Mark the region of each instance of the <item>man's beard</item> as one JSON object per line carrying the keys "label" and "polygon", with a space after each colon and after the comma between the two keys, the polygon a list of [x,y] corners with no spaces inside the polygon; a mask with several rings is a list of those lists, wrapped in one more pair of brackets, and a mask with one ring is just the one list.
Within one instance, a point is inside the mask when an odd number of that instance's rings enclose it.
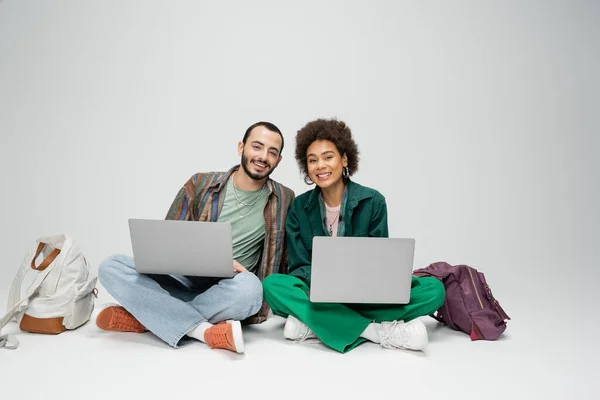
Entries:
{"label": "man's beard", "polygon": [[241,162],[242,167],[247,175],[251,178],[255,180],[261,180],[268,177],[273,171],[270,164],[264,161],[259,161],[267,166],[266,170],[262,174],[258,173],[255,173],[250,170],[249,166],[251,162],[247,157],[243,151],[242,155]]}

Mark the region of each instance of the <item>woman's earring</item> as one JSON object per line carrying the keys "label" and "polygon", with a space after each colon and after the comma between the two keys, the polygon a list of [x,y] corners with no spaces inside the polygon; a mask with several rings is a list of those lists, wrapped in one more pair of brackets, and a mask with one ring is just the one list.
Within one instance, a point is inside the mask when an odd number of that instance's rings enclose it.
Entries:
{"label": "woman's earring", "polygon": [[342,176],[347,179],[349,176],[349,171],[348,167],[344,167],[343,169]]}
{"label": "woman's earring", "polygon": [[304,181],[307,185],[312,185],[314,183],[307,174],[306,176],[305,174]]}

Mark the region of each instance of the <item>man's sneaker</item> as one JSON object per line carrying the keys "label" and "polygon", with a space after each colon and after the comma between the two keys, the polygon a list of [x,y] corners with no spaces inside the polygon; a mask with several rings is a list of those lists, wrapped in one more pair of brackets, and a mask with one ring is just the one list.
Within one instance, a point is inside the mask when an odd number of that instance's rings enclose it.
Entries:
{"label": "man's sneaker", "polygon": [[117,305],[109,305],[98,313],[96,320],[96,325],[101,329],[109,331],[131,332],[142,333],[146,332],[147,330],[135,317],[121,306]]}
{"label": "man's sneaker", "polygon": [[213,349],[217,348],[224,349],[239,353],[243,353],[245,349],[242,332],[241,323],[238,321],[226,321],[226,324],[223,321],[207,329],[204,333],[205,342]]}
{"label": "man's sneaker", "polygon": [[424,350],[428,344],[428,337],[426,328],[424,324],[421,320],[413,320],[407,323],[400,321],[382,322],[378,331],[381,346],[388,348],[393,348],[415,350]]}
{"label": "man's sneaker", "polygon": [[302,341],[309,339],[317,339],[317,337],[311,329],[305,324],[293,316],[292,315],[288,315],[284,328],[284,337],[291,340]]}

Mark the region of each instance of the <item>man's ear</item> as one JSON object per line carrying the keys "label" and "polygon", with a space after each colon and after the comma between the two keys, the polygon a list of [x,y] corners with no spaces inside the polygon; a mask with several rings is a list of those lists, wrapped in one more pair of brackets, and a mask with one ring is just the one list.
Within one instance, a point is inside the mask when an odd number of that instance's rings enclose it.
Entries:
{"label": "man's ear", "polygon": [[244,147],[244,143],[243,142],[239,142],[238,145],[238,155],[241,156],[243,152]]}
{"label": "man's ear", "polygon": [[282,159],[282,158],[281,154],[278,159],[278,160],[273,168],[274,169],[278,166]]}

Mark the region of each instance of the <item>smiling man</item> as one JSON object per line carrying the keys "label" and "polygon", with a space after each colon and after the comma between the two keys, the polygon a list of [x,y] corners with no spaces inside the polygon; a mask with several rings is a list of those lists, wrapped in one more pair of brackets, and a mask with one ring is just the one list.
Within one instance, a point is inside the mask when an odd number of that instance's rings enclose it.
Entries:
{"label": "smiling man", "polygon": [[132,257],[120,255],[111,256],[99,265],[99,278],[101,283],[120,304],[102,308],[96,318],[96,325],[105,331],[142,332],[150,331],[171,346],[177,348],[195,339],[209,346],[244,353],[244,344],[240,321],[260,323],[266,320],[270,308],[263,300],[262,280],[273,273],[284,273],[287,269],[287,246],[283,229],[289,207],[294,197],[294,192],[269,178],[281,160],[284,143],[281,131],[270,122],[257,122],[249,127],[237,148],[242,163],[225,172],[196,173],[185,183],[176,196],[165,219],[192,221],[226,222],[232,224],[233,258],[234,277],[225,279],[185,276],[138,274]]}

